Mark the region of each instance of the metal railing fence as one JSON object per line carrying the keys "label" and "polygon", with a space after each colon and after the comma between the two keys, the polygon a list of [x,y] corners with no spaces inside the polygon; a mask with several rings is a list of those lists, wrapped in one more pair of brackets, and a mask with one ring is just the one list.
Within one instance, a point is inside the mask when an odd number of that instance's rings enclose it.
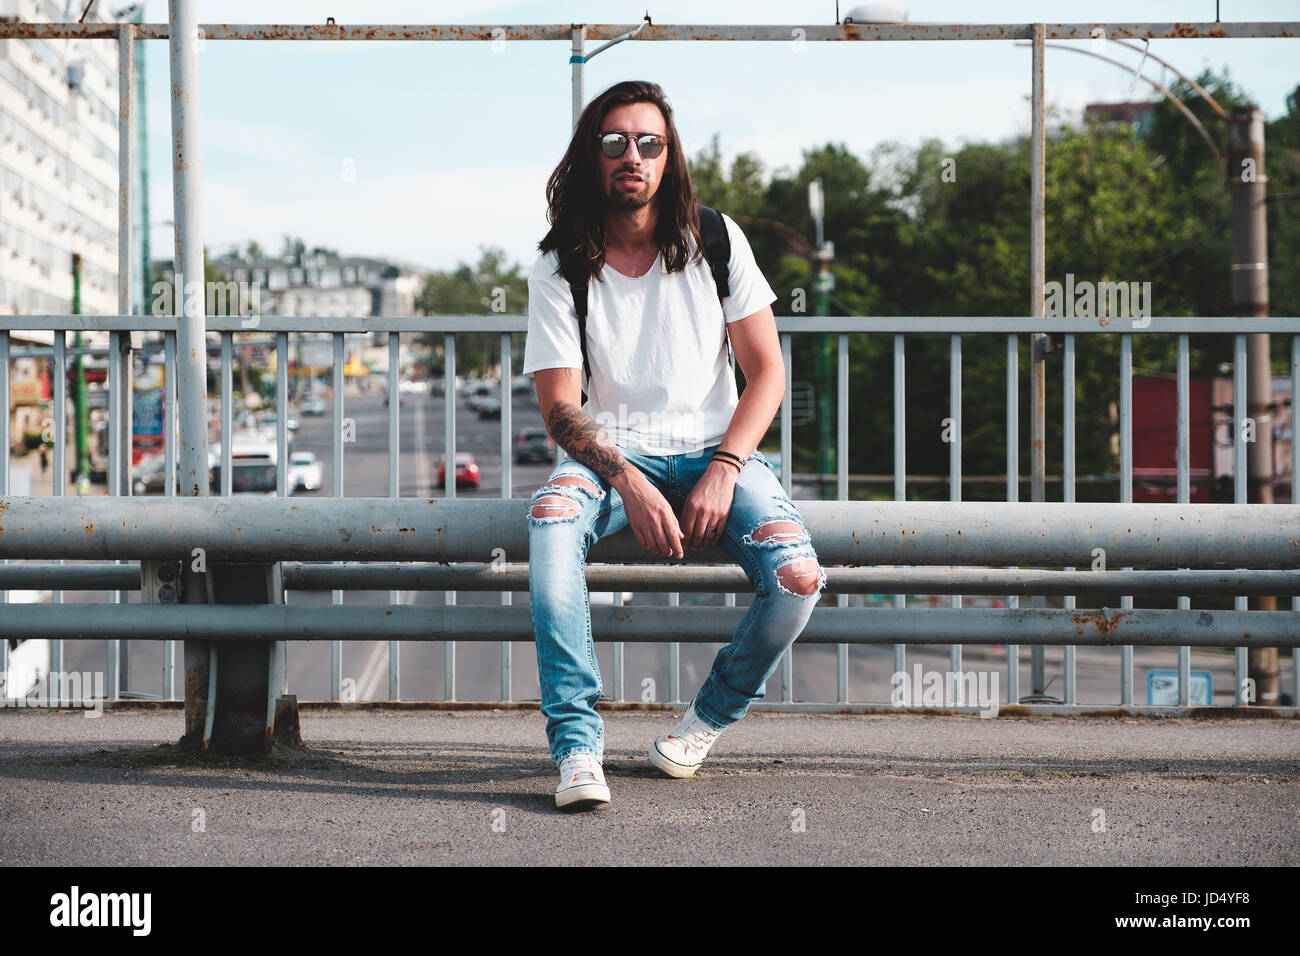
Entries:
{"label": "metal railing fence", "polygon": [[[967,565],[1006,560],[1006,567],[952,567],[933,549],[912,556],[886,553],[883,539],[867,551],[839,554],[830,547],[828,596],[834,593],[837,607],[847,609],[849,594],[895,594],[896,610],[884,616],[881,608],[864,609],[873,617],[824,621],[817,610],[802,643],[837,643],[836,701],[794,701],[793,696],[793,661],[789,654],[783,664],[782,705],[820,707],[832,705],[883,706],[883,702],[855,699],[850,690],[848,651],[852,644],[881,643],[890,633],[900,636],[894,648],[895,672],[906,671],[908,643],[951,643],[951,670],[961,672],[961,646],[986,641],[988,633],[998,634],[1003,644],[1016,632],[1024,635],[1006,651],[1007,702],[1019,701],[1020,644],[1059,644],[1066,649],[1064,708],[1083,706],[1074,693],[1077,680],[1073,647],[1093,642],[1075,634],[1078,643],[1066,643],[1073,625],[1017,612],[1019,596],[1062,595],[1065,610],[1075,610],[1078,596],[1125,593],[1121,611],[1130,615],[1108,622],[1109,638],[1096,643],[1113,644],[1131,634],[1134,645],[1177,644],[1180,699],[1186,707],[1190,686],[1190,647],[1233,643],[1233,634],[1248,631],[1257,640],[1272,632],[1283,646],[1294,646],[1300,602],[1300,572],[1293,570],[1298,562],[1285,528],[1294,508],[1245,505],[1245,441],[1235,441],[1235,499],[1240,509],[1228,523],[1264,518],[1264,523],[1251,525],[1250,546],[1234,555],[1226,550],[1227,519],[1215,517],[1197,528],[1204,546],[1184,553],[1168,550],[1175,538],[1166,535],[1164,551],[1147,542],[1126,552],[1115,547],[1114,533],[1101,531],[1096,518],[1104,506],[1092,506],[1090,529],[1076,528],[1052,538],[1057,566],[1067,566],[1066,554],[1088,559],[1092,544],[1104,543],[1126,568],[1143,567],[1151,570],[1087,571],[1022,569],[1013,565],[1054,557],[1035,553],[1025,531],[1019,534],[1024,543],[1003,546],[1001,552],[951,553],[948,562]],[[217,392],[222,436],[232,432],[235,334],[267,336],[274,344],[277,371],[274,408],[288,408],[288,361],[297,335],[328,336],[333,341],[331,380],[342,382],[346,334],[388,333],[388,395],[400,395],[399,374],[402,336],[442,332],[448,358],[443,377],[444,448],[456,448],[455,338],[460,332],[491,332],[500,335],[503,373],[498,384],[502,413],[499,429],[501,461],[501,499],[519,502],[518,526],[511,530],[500,526],[500,514],[483,515],[473,510],[483,499],[466,500],[454,507],[469,508],[473,516],[449,536],[461,542],[459,551],[435,555],[428,552],[401,553],[397,542],[387,542],[373,555],[350,543],[327,552],[300,529],[294,532],[292,545],[275,540],[280,519],[258,518],[264,503],[255,498],[215,499],[210,503],[242,529],[238,535],[242,555],[286,561],[283,570],[287,590],[329,590],[338,606],[346,589],[389,590],[391,606],[397,591],[442,590],[451,595],[457,590],[499,590],[503,605],[509,605],[513,592],[527,590],[527,565],[490,564],[495,547],[514,555],[527,550],[522,504],[515,496],[512,450],[512,384],[509,366],[516,338],[526,332],[526,316],[485,316],[372,318],[310,318],[262,317],[256,333],[250,333],[239,316],[207,318],[209,352],[220,361]],[[837,447],[836,502],[849,502],[850,379],[848,365],[851,336],[882,335],[892,338],[895,374],[892,386],[894,469],[893,499],[918,523],[930,503],[908,502],[906,393],[908,338],[937,337],[949,339],[949,413],[957,427],[952,430],[949,501],[959,503],[962,472],[962,337],[1005,336],[1007,471],[1007,501],[1016,504],[1022,475],[1019,458],[1018,421],[1025,411],[1019,398],[1020,347],[1040,322],[1021,317],[866,317],[832,318],[782,315],[777,321],[787,368],[787,396],[795,373],[792,357],[794,336],[831,333],[837,337]],[[1121,342],[1119,374],[1120,504],[1132,503],[1133,474],[1132,437],[1133,422],[1131,336],[1177,336],[1177,492],[1180,505],[1190,503],[1189,337],[1192,333],[1231,335],[1240,351],[1246,335],[1259,332],[1290,333],[1293,362],[1300,366],[1300,338],[1295,321],[1281,318],[1154,318],[1142,319],[1142,331],[1126,331],[1123,322],[1088,318],[1056,319],[1052,330],[1063,335],[1061,393],[1063,416],[1062,505],[1075,502],[1075,403],[1074,370],[1077,336],[1120,336]],[[159,554],[157,531],[152,547],[138,543],[148,529],[182,526],[196,529],[194,540],[173,540],[169,554],[187,554],[191,545],[200,540],[214,558],[221,554],[219,520],[205,513],[202,518],[182,519],[153,500],[146,511],[117,504],[117,516],[133,529],[131,539],[113,542],[100,531],[79,550],[57,534],[38,535],[37,527],[17,529],[0,516],[0,553],[32,559],[60,554],[64,559],[84,561],[105,553],[122,555],[123,564],[7,564],[0,566],[0,586],[62,590],[108,588],[115,591],[115,603],[125,603],[124,594],[139,587],[141,558]],[[436,639],[443,625],[458,635],[478,633],[481,641],[484,626],[500,627],[501,701],[510,701],[514,678],[510,641],[528,639],[526,610],[495,618],[482,616],[483,608],[437,611],[393,608],[386,624],[374,621],[375,609],[342,606],[324,614],[317,609],[293,608],[313,633],[375,634],[394,626],[402,636],[389,640],[389,699],[401,699],[400,640]],[[105,331],[124,338],[136,331],[160,340],[140,343],[138,350],[162,356],[165,382],[175,381],[175,324],[167,317],[44,316],[0,318],[0,367],[6,367],[4,357],[41,357],[65,364],[73,350],[59,341],[71,329]],[[6,618],[13,633],[51,636],[55,649],[52,664],[58,665],[63,653],[58,628],[91,628],[93,634],[114,620],[141,639],[160,632],[181,633],[191,626],[181,622],[193,614],[205,638],[247,636],[246,609],[228,617],[228,609],[172,608],[166,621],[141,618],[157,609],[92,610],[80,604],[50,614],[50,609],[10,609]],[[588,576],[591,590],[621,590],[722,593],[727,607],[735,607],[735,594],[749,592],[748,583],[739,569],[714,567],[676,568],[630,565],[621,568],[592,564]],[[690,641],[716,640],[727,619],[696,613],[703,609],[694,606],[674,616],[675,609],[622,608],[619,632],[690,633]],[[1246,619],[1218,612],[1216,626],[1192,628],[1191,595],[1236,595],[1238,612],[1245,613],[1244,595],[1294,594],[1292,612],[1275,612],[1270,623],[1261,623],[1258,611]],[[333,495],[346,510],[329,516],[322,528],[363,526],[365,522],[349,509],[341,478],[349,444],[341,440],[348,420],[344,389],[335,387],[332,398]],[[106,514],[88,518],[86,508],[112,506],[110,502],[71,498],[64,509],[45,504],[41,526],[48,529],[110,525]],[[387,491],[395,504],[412,500],[399,498],[402,403],[389,400],[387,411]],[[837,503],[801,501],[801,509],[815,516],[820,506],[832,509],[809,523],[818,530],[815,541],[821,553],[826,535],[844,521],[862,519],[863,511],[837,513]],[[793,491],[793,433],[791,402],[786,401],[780,414],[781,480],[788,493]],[[970,504],[925,521],[955,530],[966,527],[967,541],[979,540],[971,514],[988,514],[991,506]],[[903,607],[906,593],[952,594],[952,608],[942,616]],[[286,463],[290,447],[285,415],[277,414],[277,496],[289,495]],[[129,444],[120,440],[113,453],[121,456],[110,480],[109,494],[130,497]],[[35,323],[57,331],[53,346],[13,347],[11,334]],[[1133,595],[1179,596],[1180,611],[1133,610]],[[1134,707],[1131,645],[1124,644],[1121,663],[1121,706]],[[55,425],[55,479],[61,496],[67,493],[62,474],[66,460],[66,423]],[[962,595],[1009,595],[1007,612],[963,607]],[[456,700],[455,641],[446,641],[444,700]],[[342,670],[343,637],[330,638],[332,698],[337,699]],[[218,460],[222,498],[230,496],[232,442],[222,441]],[[1234,364],[1234,422],[1245,418],[1244,364]],[[679,641],[668,641],[671,700],[679,700]],[[108,402],[113,407],[129,406],[125,377],[110,375]],[[166,640],[163,698],[171,695],[174,641]],[[165,472],[175,474],[175,437],[169,429],[164,440]],[[1129,505],[1134,511],[1117,522],[1147,520],[1148,510],[1174,506]],[[117,668],[123,657],[118,640],[109,642],[109,668]],[[67,404],[65,384],[55,376],[55,411]],[[906,559],[925,563],[923,567],[862,567],[857,564],[885,564]],[[614,700],[622,700],[623,674],[616,666],[612,682]],[[114,669],[109,682],[110,696],[119,697],[124,690]],[[1281,542],[1271,553],[1263,534],[1278,530]],[[1245,659],[1239,652],[1235,665],[1239,688],[1245,675]],[[266,620],[263,634],[292,633],[296,625],[286,624],[284,633]],[[7,440],[0,451],[0,466],[7,475],[9,456]],[[86,347],[82,353],[109,357],[113,351]],[[449,481],[446,496],[448,503],[455,499],[454,481]],[[622,561],[638,561],[634,553],[616,553]],[[1300,448],[1292,443],[1292,474]],[[163,494],[180,505],[170,484]],[[1292,376],[1292,407],[1299,377]],[[312,499],[302,499],[299,508],[312,508]],[[407,517],[405,524],[414,527],[421,519]],[[1179,567],[1198,567],[1180,571],[1170,564],[1177,557]],[[308,563],[320,560],[343,562],[336,565]],[[859,527],[864,539],[870,536],[868,527]],[[598,622],[607,611],[595,609]],[[1223,565],[1225,557],[1240,564]],[[835,566],[837,554],[846,566]],[[947,633],[947,640],[936,640],[936,635]],[[883,387],[878,400],[886,401]],[[366,504],[374,499],[353,499]]]}

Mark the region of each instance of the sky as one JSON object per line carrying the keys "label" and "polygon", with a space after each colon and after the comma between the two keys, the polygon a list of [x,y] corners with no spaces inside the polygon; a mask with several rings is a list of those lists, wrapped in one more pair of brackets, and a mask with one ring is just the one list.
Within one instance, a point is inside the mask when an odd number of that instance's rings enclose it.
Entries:
{"label": "sky", "polygon": [[[213,255],[254,240],[276,253],[286,233],[348,254],[389,258],[422,268],[447,269],[478,260],[481,247],[499,247],[527,272],[546,229],[545,183],[567,146],[573,122],[568,42],[402,42],[206,41],[199,58],[205,244]],[[841,144],[865,162],[881,143],[1000,141],[1029,132],[1030,50],[1008,41],[857,43],[632,42],[602,51],[586,68],[585,100],[622,79],[651,79],[665,88],[688,157],[695,157],[717,135],[725,163],[744,151],[757,154],[767,174],[797,171],[805,151],[830,143]],[[328,11],[339,23],[639,24],[648,9],[655,24],[835,24],[835,0],[541,0],[526,2],[372,0],[324,5],[306,0],[198,0],[198,22],[320,24]],[[907,5],[910,22],[1059,23],[1213,21],[1215,0],[1062,0],[1055,2],[917,0]],[[1150,50],[1189,75],[1224,67],[1271,120],[1285,112],[1285,96],[1300,83],[1300,39],[1154,40]],[[1144,83],[1130,93],[1134,72],[1050,47],[1046,59],[1047,102],[1075,122],[1086,103],[1150,99],[1157,94]],[[155,222],[171,219],[169,67],[166,42],[150,41],[146,51],[151,217]],[[1224,21],[1300,20],[1296,0],[1221,0]],[[166,256],[173,240],[171,227],[155,226],[151,237],[155,256]],[[167,22],[167,0],[146,0],[146,22]],[[1141,55],[1110,43],[1106,55],[1137,66]],[[1163,68],[1148,60],[1142,74],[1161,81]],[[841,17],[857,4],[840,2]]]}

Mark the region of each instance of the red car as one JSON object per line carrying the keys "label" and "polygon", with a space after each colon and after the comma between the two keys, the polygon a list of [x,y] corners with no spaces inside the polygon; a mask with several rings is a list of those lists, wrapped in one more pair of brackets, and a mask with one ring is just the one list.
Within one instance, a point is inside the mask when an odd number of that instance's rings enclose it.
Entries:
{"label": "red car", "polygon": [[[456,469],[455,479],[457,488],[464,486],[479,487],[480,479],[480,470],[474,455],[468,452],[458,452],[455,457]],[[446,460],[444,456],[439,458],[438,471],[438,487],[446,488]]]}

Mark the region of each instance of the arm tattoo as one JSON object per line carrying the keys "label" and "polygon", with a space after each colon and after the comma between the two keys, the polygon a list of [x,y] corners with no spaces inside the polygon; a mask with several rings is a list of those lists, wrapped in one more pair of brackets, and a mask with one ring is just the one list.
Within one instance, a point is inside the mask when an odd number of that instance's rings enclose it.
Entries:
{"label": "arm tattoo", "polygon": [[627,469],[627,462],[615,445],[611,443],[594,420],[583,413],[576,404],[560,401],[552,406],[547,422],[552,438],[576,459],[589,467],[609,483]]}

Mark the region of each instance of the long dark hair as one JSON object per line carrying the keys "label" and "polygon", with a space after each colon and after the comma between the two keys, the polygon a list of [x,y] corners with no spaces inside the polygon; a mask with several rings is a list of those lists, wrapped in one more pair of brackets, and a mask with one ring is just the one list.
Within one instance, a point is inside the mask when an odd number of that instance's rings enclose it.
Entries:
{"label": "long dark hair", "polygon": [[[605,262],[605,222],[606,200],[599,183],[596,156],[598,133],[607,113],[615,107],[637,103],[652,103],[660,109],[665,121],[668,153],[663,176],[654,201],[659,203],[655,237],[668,272],[675,272],[701,257],[698,204],[668,101],[661,87],[654,82],[629,80],[613,85],[586,105],[564,156],[547,182],[548,220],[552,227],[537,246],[541,253],[559,250],[560,272],[568,278],[581,277],[590,280],[600,272]],[[693,260],[689,260],[688,233],[696,245]]]}

